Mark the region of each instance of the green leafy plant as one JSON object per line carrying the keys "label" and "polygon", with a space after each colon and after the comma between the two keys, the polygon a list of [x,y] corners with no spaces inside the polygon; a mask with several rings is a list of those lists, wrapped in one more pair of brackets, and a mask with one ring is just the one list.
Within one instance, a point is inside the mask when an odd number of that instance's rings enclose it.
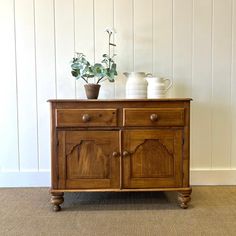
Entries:
{"label": "green leafy plant", "polygon": [[109,47],[108,54],[103,54],[102,57],[102,61],[99,63],[92,64],[87,60],[85,55],[82,53],[76,53],[76,55],[73,59],[71,65],[71,69],[72,76],[73,76],[77,79],[82,79],[87,83],[89,83],[88,79],[91,78],[95,77],[97,79],[96,84],[100,84],[98,83],[105,81],[107,78],[110,82],[114,82],[115,78],[116,74],[117,76],[116,64],[113,57],[117,56],[113,52],[111,56],[111,47],[115,47],[116,45],[115,44],[111,42],[111,37],[112,35],[115,31],[114,30],[106,29],[106,31],[108,34],[109,43],[108,46]]}

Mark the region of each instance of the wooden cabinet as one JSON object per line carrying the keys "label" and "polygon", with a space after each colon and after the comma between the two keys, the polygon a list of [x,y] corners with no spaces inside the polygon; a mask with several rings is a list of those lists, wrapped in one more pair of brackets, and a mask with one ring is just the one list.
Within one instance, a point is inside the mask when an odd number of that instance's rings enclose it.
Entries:
{"label": "wooden cabinet", "polygon": [[59,173],[58,178],[58,189],[94,189],[115,188],[119,188],[119,159],[116,157],[119,152],[119,131],[58,131],[58,169]]}
{"label": "wooden cabinet", "polygon": [[123,184],[124,188],[152,188],[181,187],[182,183],[182,165],[181,161],[182,155],[182,130],[167,130],[128,130],[123,132],[123,153],[127,151],[127,155],[123,155]]}
{"label": "wooden cabinet", "polygon": [[189,133],[190,99],[152,99],[150,100],[50,100],[51,106],[51,143],[52,159],[51,172],[52,176],[51,201],[56,211],[60,209],[60,205],[64,201],[63,192],[104,191],[179,191],[178,199],[181,207],[186,209],[190,200],[191,188],[189,184]]}

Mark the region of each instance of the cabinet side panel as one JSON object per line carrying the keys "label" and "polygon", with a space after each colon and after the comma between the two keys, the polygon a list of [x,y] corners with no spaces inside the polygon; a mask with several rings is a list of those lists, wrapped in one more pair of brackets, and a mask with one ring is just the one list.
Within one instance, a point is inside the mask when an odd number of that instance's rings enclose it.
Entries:
{"label": "cabinet side panel", "polygon": [[66,160],[65,156],[66,142],[66,135],[65,131],[60,131],[58,132],[57,133],[58,138],[57,145],[58,143],[57,150],[57,158],[56,163],[58,164],[56,167],[56,171],[58,171],[57,182],[58,180],[58,188],[61,189],[66,188],[66,174],[67,176],[66,169]]}
{"label": "cabinet side panel", "polygon": [[189,187],[189,178],[190,160],[190,104],[191,103],[187,102],[185,104],[186,109],[185,116],[185,124],[183,136],[183,173],[183,187]]}
{"label": "cabinet side panel", "polygon": [[55,126],[55,107],[53,103],[50,104],[51,114],[51,185],[52,189],[57,189],[58,186],[57,179],[58,174],[57,169],[57,149],[57,140]]}

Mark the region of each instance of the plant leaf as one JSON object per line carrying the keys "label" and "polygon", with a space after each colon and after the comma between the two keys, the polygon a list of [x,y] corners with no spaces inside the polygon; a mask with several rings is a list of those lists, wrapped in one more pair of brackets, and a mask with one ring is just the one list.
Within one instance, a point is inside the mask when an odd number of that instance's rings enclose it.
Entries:
{"label": "plant leaf", "polygon": [[71,71],[72,76],[77,77],[79,74],[77,71]]}

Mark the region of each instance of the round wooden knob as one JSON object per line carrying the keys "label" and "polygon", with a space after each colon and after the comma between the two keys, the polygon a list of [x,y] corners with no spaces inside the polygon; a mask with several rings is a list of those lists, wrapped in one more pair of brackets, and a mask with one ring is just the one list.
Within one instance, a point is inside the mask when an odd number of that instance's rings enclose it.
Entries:
{"label": "round wooden knob", "polygon": [[125,157],[129,156],[129,152],[128,151],[124,151],[123,153],[123,157]]}
{"label": "round wooden knob", "polygon": [[117,157],[119,157],[119,153],[114,151],[112,154],[112,156],[116,158]]}
{"label": "round wooden knob", "polygon": [[157,114],[151,114],[150,116],[150,120],[153,121],[157,121],[158,119],[158,118]]}
{"label": "round wooden knob", "polygon": [[89,114],[85,114],[82,116],[82,120],[85,122],[87,122],[91,120],[91,118]]}

